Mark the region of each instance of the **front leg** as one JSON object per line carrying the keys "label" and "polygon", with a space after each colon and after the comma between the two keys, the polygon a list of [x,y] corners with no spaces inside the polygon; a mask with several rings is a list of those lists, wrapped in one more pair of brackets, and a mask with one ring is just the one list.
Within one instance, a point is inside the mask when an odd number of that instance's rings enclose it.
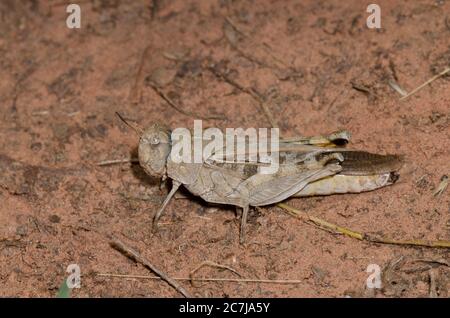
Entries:
{"label": "front leg", "polygon": [[172,183],[172,188],[159,209],[154,216],[153,221],[153,231],[154,233],[157,229],[157,225],[160,218],[165,208],[171,199],[178,189],[180,187],[181,183],[175,180],[173,180]]}
{"label": "front leg", "polygon": [[248,213],[249,209],[249,205],[246,205],[242,207],[242,215],[241,219],[240,236],[240,244],[242,244],[245,242],[245,238],[247,222]]}

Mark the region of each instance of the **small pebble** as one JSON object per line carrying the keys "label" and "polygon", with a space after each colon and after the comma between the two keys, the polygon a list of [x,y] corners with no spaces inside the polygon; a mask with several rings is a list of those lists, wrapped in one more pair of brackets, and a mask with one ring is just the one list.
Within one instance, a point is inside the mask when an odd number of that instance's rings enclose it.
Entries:
{"label": "small pebble", "polygon": [[49,217],[49,221],[53,223],[59,223],[60,221],[60,217],[57,215],[52,215]]}

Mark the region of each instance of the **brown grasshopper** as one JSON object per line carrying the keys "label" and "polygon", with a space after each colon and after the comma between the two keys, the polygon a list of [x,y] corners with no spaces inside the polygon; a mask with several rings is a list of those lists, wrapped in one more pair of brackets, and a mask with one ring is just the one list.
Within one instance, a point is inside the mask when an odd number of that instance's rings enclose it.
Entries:
{"label": "brown grasshopper", "polygon": [[256,207],[274,204],[290,198],[317,195],[326,195],[338,193],[357,193],[372,190],[392,184],[399,178],[397,172],[402,166],[402,157],[395,155],[382,155],[344,148],[351,136],[347,131],[341,131],[325,136],[294,138],[279,140],[279,167],[277,172],[272,174],[260,174],[260,165],[265,162],[228,162],[217,157],[198,163],[177,163],[172,160],[170,154],[172,148],[171,131],[156,123],[144,130],[132,126],[140,135],[138,151],[140,165],[149,176],[172,179],[172,188],[153,218],[153,229],[157,229],[157,224],[165,208],[178,189],[182,185],[194,195],[199,196],[207,202],[232,205],[242,209],[240,236],[240,242],[244,243],[247,216],[250,206]]}

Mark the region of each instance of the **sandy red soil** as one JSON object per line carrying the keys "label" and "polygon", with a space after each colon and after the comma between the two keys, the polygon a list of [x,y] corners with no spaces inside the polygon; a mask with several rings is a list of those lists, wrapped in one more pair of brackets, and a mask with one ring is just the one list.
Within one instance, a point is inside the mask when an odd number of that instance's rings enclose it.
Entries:
{"label": "sandy red soil", "polygon": [[[175,199],[168,207],[158,233],[151,233],[151,216],[168,191],[146,175],[137,165],[125,164],[100,167],[97,161],[135,157],[138,137],[115,116],[116,111],[144,126],[160,121],[171,127],[192,127],[195,116],[223,115],[224,120],[204,120],[205,125],[219,127],[269,127],[269,123],[254,98],[216,76],[210,68],[225,72],[233,81],[262,95],[285,136],[322,134],[345,128],[353,133],[350,147],[381,153],[400,153],[407,159],[397,184],[370,193],[327,196],[288,200],[290,205],[341,226],[398,239],[450,240],[450,204],[449,189],[437,198],[432,195],[444,174],[450,174],[450,76],[444,76],[402,102],[387,82],[394,80],[408,92],[450,65],[450,3],[446,1],[377,1],[382,11],[382,29],[375,30],[365,27],[367,2],[355,0],[337,1],[123,1],[117,0],[79,1],[82,9],[82,29],[67,29],[64,2],[2,0],[0,6],[0,296],[55,296],[69,264],[76,263],[81,267],[81,288],[73,291],[74,297],[180,297],[176,291],[161,281],[104,277],[97,273],[152,275],[149,271],[109,246],[111,234],[121,239],[173,277],[185,277],[202,262],[208,260],[235,268],[244,278],[302,280],[297,284],[210,282],[199,285],[181,284],[196,296],[231,297],[397,297],[430,295],[430,272],[438,295],[447,298],[450,279],[448,249],[416,248],[363,242],[305,224],[273,206],[251,211],[246,245],[238,244],[239,219],[231,207],[212,207],[192,197]],[[378,264],[383,272],[383,287],[378,290],[366,289],[367,265]],[[205,267],[197,275],[208,277],[236,277],[228,271]],[[187,114],[170,107],[151,86],[153,82]],[[366,93],[354,87],[366,87]]]}

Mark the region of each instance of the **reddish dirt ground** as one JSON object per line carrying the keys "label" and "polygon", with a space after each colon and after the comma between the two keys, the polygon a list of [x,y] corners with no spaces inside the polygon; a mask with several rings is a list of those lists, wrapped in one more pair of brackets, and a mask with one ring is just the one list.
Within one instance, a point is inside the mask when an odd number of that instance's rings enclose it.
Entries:
{"label": "reddish dirt ground", "polygon": [[[208,260],[235,268],[243,278],[301,280],[296,284],[210,282],[199,285],[180,283],[197,297],[427,297],[434,292],[447,298],[450,279],[448,249],[415,248],[364,242],[322,230],[291,217],[277,207],[270,206],[251,212],[246,245],[238,244],[239,222],[233,208],[212,206],[191,197],[172,200],[156,234],[151,233],[151,216],[167,193],[167,189],[145,175],[138,165],[124,164],[98,167],[97,161],[135,157],[138,137],[115,116],[116,111],[144,126],[160,121],[171,127],[192,127],[194,117],[218,115],[225,119],[204,120],[205,125],[220,127],[269,127],[269,123],[255,98],[213,74],[212,67],[243,87],[257,91],[264,98],[284,136],[323,134],[344,128],[352,132],[351,147],[373,152],[403,154],[407,160],[396,185],[368,193],[288,200],[290,205],[341,226],[398,239],[450,240],[450,209],[449,188],[439,197],[432,196],[443,175],[450,173],[450,76],[444,76],[402,102],[387,82],[394,80],[408,92],[450,65],[450,1],[377,1],[381,8],[381,30],[366,28],[368,2],[356,0],[338,1],[122,1],[118,0],[78,1],[81,7],[82,29],[68,29],[65,23],[67,15],[64,1],[0,1],[0,202],[0,296],[54,297],[66,276],[66,267],[74,262],[81,267],[81,288],[74,290],[73,297],[177,297],[181,295],[162,281],[98,276],[99,273],[154,275],[110,246],[112,234],[136,249],[172,277],[185,277],[202,262]],[[378,264],[382,269],[383,285],[380,290],[366,289],[367,265]],[[205,277],[236,277],[232,272],[206,267],[196,274]],[[152,86],[157,85],[185,114],[168,105]]]}

